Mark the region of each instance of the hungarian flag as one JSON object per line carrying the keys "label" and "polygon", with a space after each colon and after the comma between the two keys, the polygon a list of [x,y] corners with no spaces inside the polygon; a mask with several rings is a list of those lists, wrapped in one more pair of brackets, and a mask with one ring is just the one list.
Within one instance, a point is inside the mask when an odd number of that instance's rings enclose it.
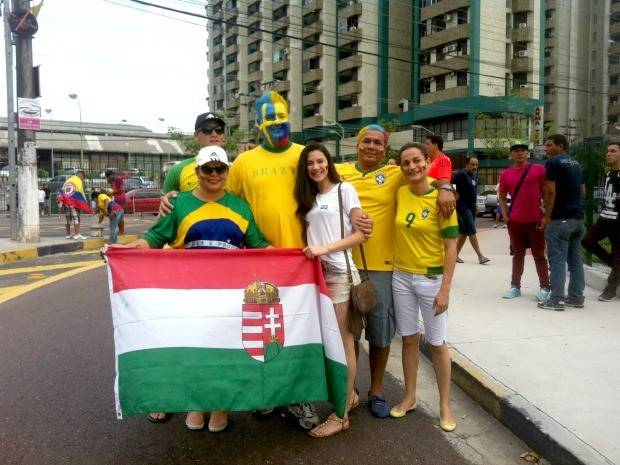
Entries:
{"label": "hungarian flag", "polygon": [[155,250],[111,248],[107,252],[108,271],[116,357],[115,397],[117,417],[152,412],[233,410],[241,411],[288,405],[299,402],[331,401],[338,416],[343,417],[346,402],[347,366],[342,341],[332,302],[329,296],[318,260],[310,260],[298,249],[210,250]]}
{"label": "hungarian flag", "polygon": [[76,175],[74,175],[65,181],[57,199],[57,201],[67,206],[72,206],[91,214],[94,212],[85,196],[82,180]]}

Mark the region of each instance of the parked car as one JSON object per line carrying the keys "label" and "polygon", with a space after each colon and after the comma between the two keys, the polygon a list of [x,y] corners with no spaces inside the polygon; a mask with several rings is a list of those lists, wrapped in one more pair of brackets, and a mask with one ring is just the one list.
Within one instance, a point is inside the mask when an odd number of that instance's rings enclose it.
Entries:
{"label": "parked car", "polygon": [[10,174],[10,166],[6,165],[8,166],[4,166],[1,170],[0,168],[0,178],[8,178]]}
{"label": "parked car", "polygon": [[157,187],[156,183],[152,181],[147,177],[132,177],[124,180],[126,191],[134,189],[143,188],[150,188]]}
{"label": "parked car", "polygon": [[158,213],[162,192],[162,188],[139,188],[127,192],[126,197],[126,204],[125,213],[152,213],[156,215]]}
{"label": "parked car", "polygon": [[63,170],[63,174],[68,175],[73,175],[77,173],[78,171],[82,171],[84,172],[86,171],[82,168],[78,167],[69,167],[71,168],[66,168]]}
{"label": "parked car", "polygon": [[[489,214],[493,217],[495,213],[495,209],[497,206],[497,193],[493,190],[489,190],[481,192],[477,196],[476,202],[477,212],[477,216],[481,217],[485,214]],[[487,208],[487,198],[491,195],[491,200]],[[495,204],[493,207],[493,197]]]}

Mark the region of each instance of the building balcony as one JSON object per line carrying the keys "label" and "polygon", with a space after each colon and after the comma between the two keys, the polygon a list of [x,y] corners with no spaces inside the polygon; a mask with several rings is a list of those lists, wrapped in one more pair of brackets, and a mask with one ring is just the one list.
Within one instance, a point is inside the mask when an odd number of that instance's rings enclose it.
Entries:
{"label": "building balcony", "polygon": [[620,14],[620,2],[616,3],[613,3],[613,1],[610,7],[610,13],[611,15]]}
{"label": "building balcony", "polygon": [[344,84],[340,84],[338,87],[338,95],[343,96],[353,94],[358,94],[362,92],[362,81],[351,81]]}
{"label": "building balcony", "polygon": [[287,15],[282,17],[278,19],[274,19],[273,22],[273,30],[278,29],[282,27],[289,27],[290,25],[290,16]]}
{"label": "building balcony", "polygon": [[610,36],[614,37],[620,35],[620,23],[615,23],[617,24],[611,24],[610,27]]}
{"label": "building balcony", "polygon": [[[425,50],[434,49],[444,44],[456,42],[460,40],[464,40],[470,37],[470,24],[460,24],[432,34],[422,37],[420,43],[420,50]],[[450,0],[446,0],[439,3],[450,3]]]}
{"label": "building balcony", "polygon": [[426,79],[430,77],[434,77],[445,74],[449,70],[457,71],[462,70],[468,70],[470,65],[469,59],[469,55],[453,57],[443,60],[441,60],[431,65],[423,65],[420,69],[420,79]]}
{"label": "building balcony", "polygon": [[258,11],[257,11],[252,14],[248,14],[248,19],[255,20],[259,20],[263,18],[263,14],[260,10]]}
{"label": "building balcony", "polygon": [[421,13],[421,21],[425,21],[431,18],[444,14],[451,12],[458,9],[468,9],[471,5],[471,0],[444,0],[436,3],[432,5],[422,8]]}
{"label": "building balcony", "polygon": [[223,28],[221,25],[220,28],[217,29],[213,28],[210,29],[210,34],[213,39],[214,39],[222,35],[223,33]]}
{"label": "building balcony", "polygon": [[556,60],[555,56],[550,56],[552,57],[545,57],[544,60],[544,66],[546,66],[551,67],[556,65]]}
{"label": "building balcony", "polygon": [[358,16],[362,14],[363,10],[363,6],[361,2],[353,1],[349,1],[347,5],[343,8],[338,11],[338,19],[344,19],[348,18],[352,16]]}
{"label": "building balcony", "polygon": [[237,8],[233,8],[224,12],[224,19],[228,21],[238,16],[239,14],[239,9]]}
{"label": "building balcony", "polygon": [[363,56],[360,54],[354,55],[348,58],[340,60],[338,64],[338,68],[339,72],[347,71],[348,70],[361,67],[363,63]]}
{"label": "building balcony", "polygon": [[517,27],[512,29],[511,39],[513,43],[522,42],[533,42],[534,33],[533,28],[528,26],[522,27]]}
{"label": "building balcony", "polygon": [[341,121],[351,120],[354,119],[358,119],[362,117],[362,107],[358,105],[357,106],[353,106],[346,108],[340,109],[338,112],[338,119]]}
{"label": "building balcony", "polygon": [[555,92],[552,93],[546,93],[544,96],[544,102],[547,103],[553,103],[557,101]]}
{"label": "building balcony", "polygon": [[257,81],[262,82],[264,74],[262,70],[259,70],[252,73],[249,73],[247,79],[249,83]]}
{"label": "building balcony", "polygon": [[286,59],[281,59],[281,60],[274,63],[273,64],[273,73],[278,73],[284,70],[286,70],[290,69],[290,60]]}
{"label": "building balcony", "polygon": [[275,42],[274,43],[274,49],[281,48],[289,48],[290,46],[290,39],[289,37],[285,37]]}
{"label": "building balcony", "polygon": [[552,28],[556,28],[557,26],[557,20],[555,16],[552,16],[554,17],[545,20],[545,28],[549,29]]}
{"label": "building balcony", "polygon": [[303,51],[303,55],[304,59],[309,58],[313,58],[317,56],[322,56],[323,54],[323,45],[321,44],[317,44],[308,48]]}
{"label": "building balcony", "polygon": [[322,81],[323,79],[323,70],[321,69],[314,69],[303,73],[302,78],[303,84],[306,84],[317,81]]}
{"label": "building balcony", "polygon": [[273,85],[272,89],[277,92],[279,93],[286,92],[290,91],[291,87],[291,83],[287,80],[288,81],[276,81]]}
{"label": "building balcony", "polygon": [[225,81],[224,76],[225,75],[221,75],[213,78],[213,80],[212,84],[215,85],[223,85]]}
{"label": "building balcony", "polygon": [[224,98],[224,94],[223,92],[219,92],[212,95],[211,98],[214,101],[221,100]]}
{"label": "building balcony", "polygon": [[233,25],[227,25],[227,35],[238,35],[239,33],[239,26],[235,24]]}
{"label": "building balcony", "polygon": [[456,98],[467,98],[469,95],[469,86],[458,86],[456,87],[450,88],[438,91],[435,91],[420,95],[420,105],[429,104],[449,99]]}
{"label": "building balcony", "polygon": [[240,103],[240,99],[238,98],[239,97],[235,98],[227,100],[227,109],[235,109],[239,107]]}
{"label": "building balcony", "polygon": [[608,71],[610,76],[620,74],[620,64],[612,64],[614,65],[609,65],[609,67]]}
{"label": "building balcony", "polygon": [[609,48],[609,55],[619,55],[620,53],[620,43],[613,43],[615,44],[611,44]]}
{"label": "building balcony", "polygon": [[544,83],[546,85],[556,86],[556,76],[550,75],[549,76],[545,76]]}
{"label": "building balcony", "polygon": [[512,3],[512,11],[515,12],[533,12],[534,10],[534,1],[532,0],[513,0]]}
{"label": "building balcony", "polygon": [[235,53],[239,53],[239,45],[236,43],[226,47],[227,56],[228,55]]}
{"label": "building balcony", "polygon": [[616,116],[620,115],[620,102],[617,102],[609,104],[608,109],[608,115],[611,115]]}
{"label": "building balcony", "polygon": [[234,61],[236,62],[231,63],[226,66],[225,71],[227,74],[234,73],[238,72],[240,68],[239,62],[238,61]]}
{"label": "building balcony", "polygon": [[319,91],[318,92],[314,92],[310,94],[304,95],[302,101],[303,101],[303,105],[304,107],[323,103],[323,92]]}
{"label": "building balcony", "polygon": [[240,117],[237,115],[232,116],[228,117],[228,126],[231,127],[239,126],[240,122]]}
{"label": "building balcony", "polygon": [[511,70],[513,73],[526,72],[532,72],[534,68],[533,58],[525,57],[514,57],[511,62]]}
{"label": "building balcony", "polygon": [[304,128],[311,127],[323,126],[323,116],[321,115],[315,115],[313,116],[304,118],[302,124]]}
{"label": "building balcony", "polygon": [[557,47],[557,39],[554,37],[549,37],[551,38],[546,38],[544,39],[544,43],[545,47]]}
{"label": "building balcony", "polygon": [[323,9],[323,0],[315,0],[307,2],[303,7],[302,14],[303,15],[310,13],[310,12]]}
{"label": "building balcony", "polygon": [[345,46],[353,42],[358,42],[362,40],[363,36],[363,28],[359,27],[352,31],[350,30],[339,34],[338,39],[338,45],[341,47]]}
{"label": "building balcony", "polygon": [[523,85],[513,87],[512,92],[514,97],[525,98],[533,98],[533,89],[531,84],[527,84],[528,87],[523,87]]}
{"label": "building balcony", "polygon": [[211,55],[214,55],[218,53],[223,53],[224,49],[223,45],[221,44],[213,46],[210,49]]}
{"label": "building balcony", "polygon": [[617,85],[613,85],[609,86],[608,91],[608,95],[612,96],[619,95],[620,95],[620,84],[615,84]]}
{"label": "building balcony", "polygon": [[323,22],[321,21],[317,21],[315,22],[302,28],[302,38],[306,38],[313,35],[322,33],[323,31]]}
{"label": "building balcony", "polygon": [[547,0],[545,4],[546,8],[546,10],[554,10],[558,7],[557,6],[556,0]]}
{"label": "building balcony", "polygon": [[247,62],[249,63],[253,63],[257,61],[261,61],[263,57],[263,52],[259,50],[249,55],[248,54]]}

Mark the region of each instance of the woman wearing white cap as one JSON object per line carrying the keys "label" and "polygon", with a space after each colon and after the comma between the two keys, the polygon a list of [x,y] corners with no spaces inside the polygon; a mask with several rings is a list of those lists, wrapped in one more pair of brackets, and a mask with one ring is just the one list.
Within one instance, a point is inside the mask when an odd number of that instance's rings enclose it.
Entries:
{"label": "woman wearing white cap", "polygon": [[[157,222],[142,238],[124,245],[114,244],[113,247],[141,248],[161,248],[168,243],[173,248],[196,248],[200,249],[221,248],[231,249],[248,248],[265,248],[270,246],[255,221],[248,203],[224,189],[229,170],[228,157],[222,148],[215,146],[201,148],[197,157],[195,170],[200,185],[193,190],[179,193],[178,197],[170,199],[174,206],[172,213],[161,218]],[[227,412],[212,412],[208,427],[211,432],[223,431],[228,423]],[[190,430],[199,430],[204,428],[205,416],[204,412],[189,412],[185,423]],[[150,413],[149,420],[158,423],[165,421],[169,418],[169,413]]]}

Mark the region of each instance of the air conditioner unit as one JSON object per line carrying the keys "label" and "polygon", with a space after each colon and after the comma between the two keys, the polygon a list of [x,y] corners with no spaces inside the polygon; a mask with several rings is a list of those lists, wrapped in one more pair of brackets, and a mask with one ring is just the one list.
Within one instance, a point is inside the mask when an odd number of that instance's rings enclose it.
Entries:
{"label": "air conditioner unit", "polygon": [[445,14],[444,17],[444,22],[450,22],[452,19],[452,15],[448,14]]}
{"label": "air conditioner unit", "polygon": [[457,45],[455,44],[450,44],[444,48],[446,52],[452,52],[457,51]]}
{"label": "air conditioner unit", "polygon": [[354,107],[358,107],[358,104],[356,103],[354,103],[350,106]]}
{"label": "air conditioner unit", "polygon": [[285,48],[284,50],[283,48],[283,54],[286,56],[288,56],[290,52],[290,49],[289,48]]}
{"label": "air conditioner unit", "polygon": [[456,72],[453,71],[448,74],[451,78],[452,77],[456,76]]}
{"label": "air conditioner unit", "polygon": [[322,90],[322,86],[320,85],[316,86],[315,89],[316,91],[320,91]]}
{"label": "air conditioner unit", "polygon": [[435,77],[430,77],[429,80],[429,82],[431,82],[435,81]]}
{"label": "air conditioner unit", "polygon": [[352,26],[347,30],[351,31],[351,32],[356,30],[357,29],[356,26]]}
{"label": "air conditioner unit", "polygon": [[526,57],[528,54],[527,50],[521,50],[516,52],[516,56],[521,57]]}
{"label": "air conditioner unit", "polygon": [[523,89],[526,89],[530,86],[527,84],[520,84],[519,87]]}
{"label": "air conditioner unit", "polygon": [[525,28],[527,27],[527,23],[519,23],[518,26],[518,28]]}
{"label": "air conditioner unit", "polygon": [[353,0],[349,0],[348,3],[349,7],[350,6],[355,4],[355,1]]}

